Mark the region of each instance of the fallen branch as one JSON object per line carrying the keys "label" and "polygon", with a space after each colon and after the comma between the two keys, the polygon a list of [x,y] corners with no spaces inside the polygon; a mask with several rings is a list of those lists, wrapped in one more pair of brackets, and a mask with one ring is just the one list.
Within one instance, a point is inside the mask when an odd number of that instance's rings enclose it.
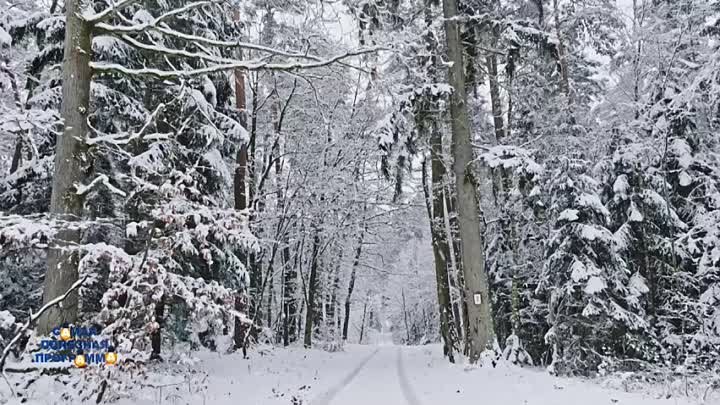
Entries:
{"label": "fallen branch", "polygon": [[39,309],[39,311],[34,314],[30,311],[30,317],[4,349],[0,361],[0,372],[8,385],[14,397],[15,393],[5,373],[5,363],[11,349],[19,340],[26,330],[28,330],[34,323],[44,312],[65,300],[69,294],[81,286],[86,281],[87,275],[74,283],[63,295],[59,296],[48,302]]}

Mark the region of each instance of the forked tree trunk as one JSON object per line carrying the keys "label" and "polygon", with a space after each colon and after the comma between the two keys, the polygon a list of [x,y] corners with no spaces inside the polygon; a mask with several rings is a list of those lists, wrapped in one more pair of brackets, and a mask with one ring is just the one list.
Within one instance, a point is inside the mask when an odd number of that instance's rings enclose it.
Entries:
{"label": "forked tree trunk", "polygon": [[454,168],[456,185],[459,228],[461,241],[461,254],[464,278],[464,292],[469,324],[466,332],[468,336],[468,354],[470,362],[476,363],[484,350],[492,347],[494,337],[493,326],[489,302],[490,300],[487,275],[485,271],[484,240],[481,230],[479,205],[476,193],[476,186],[470,166],[473,159],[472,137],[466,99],[465,84],[463,68],[464,64],[457,19],[458,11],[457,0],[443,0],[444,22],[447,44],[448,58],[451,63],[449,70],[449,83],[454,89],[451,97],[450,108],[453,139],[451,151],[454,159]]}
{"label": "forked tree trunk", "polygon": [[[87,117],[90,105],[90,86],[92,75],[90,64],[91,59],[92,26],[80,17],[85,8],[86,2],[81,0],[66,0],[66,31],[64,51],[62,98],[61,115],[64,121],[63,133],[57,140],[50,209],[50,213],[69,221],[79,221],[83,212],[83,200],[76,192],[75,183],[83,183],[85,172],[84,167],[88,162],[86,138],[88,133]],[[58,232],[48,252],[48,269],[45,279],[43,297],[44,304],[66,292],[78,278],[78,254],[67,251],[68,247],[80,242],[81,235],[79,229],[67,225]],[[38,322],[38,333],[45,334],[61,324],[75,322],[78,315],[78,295],[74,291],[60,304],[43,313]]]}

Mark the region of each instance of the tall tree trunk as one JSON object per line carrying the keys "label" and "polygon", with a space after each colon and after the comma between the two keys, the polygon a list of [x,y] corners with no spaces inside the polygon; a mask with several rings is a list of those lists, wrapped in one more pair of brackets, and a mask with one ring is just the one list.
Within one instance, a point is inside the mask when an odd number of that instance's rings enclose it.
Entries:
{"label": "tall tree trunk", "polygon": [[460,251],[457,218],[455,211],[454,199],[450,190],[450,185],[446,184],[442,191],[443,195],[443,214],[445,221],[443,225],[448,243],[450,266],[448,269],[449,293],[449,297],[453,312],[454,328],[455,335],[454,340],[456,347],[460,346],[460,342],[467,327],[466,318],[466,312],[463,307],[462,280],[462,267],[459,258]]}
{"label": "tall tree trunk", "polygon": [[[429,136],[431,148],[431,180],[429,186],[427,177],[426,162],[423,160],[422,175],[423,188],[429,219],[436,277],[436,283],[440,320],[440,331],[443,342],[443,351],[450,361],[454,363],[454,356],[453,352],[457,342],[458,331],[454,327],[449,285],[448,261],[450,257],[450,248],[448,239],[442,229],[446,220],[442,206],[442,190],[447,179],[447,175],[443,157],[442,133],[439,127],[437,113],[430,111],[423,111],[419,116],[417,126],[423,135]],[[438,59],[434,54],[438,46],[436,38],[431,32],[431,27],[433,23],[432,0],[426,0],[424,6],[424,17],[428,32],[425,38],[427,52],[432,55],[428,61],[428,75],[438,81]],[[428,108],[437,109],[436,103],[427,101]]]}
{"label": "tall tree trunk", "polygon": [[[88,126],[86,121],[90,106],[90,87],[92,76],[90,65],[92,53],[92,26],[81,17],[86,2],[79,0],[66,0],[66,30],[63,66],[63,77],[61,114],[64,120],[63,134],[57,140],[55,163],[50,208],[50,213],[69,221],[76,221],[81,218],[83,211],[83,200],[76,192],[75,183],[83,183],[88,156],[86,140],[88,132]],[[79,229],[68,226],[58,232],[54,242],[48,252],[48,270],[45,278],[43,301],[45,303],[62,294],[78,279],[78,254],[67,251],[68,247],[80,242],[81,235]],[[75,322],[78,314],[78,295],[74,291],[60,306],[56,306],[42,314],[38,323],[38,333],[44,334],[61,324]]]}
{"label": "tall tree trunk", "polygon": [[[248,157],[247,148],[247,143],[244,141],[237,153],[234,177],[234,201],[236,210],[244,210],[248,208],[248,201],[246,179]],[[240,122],[243,128],[247,129],[246,95],[245,86],[245,74],[243,70],[237,69],[234,71],[235,83],[235,95],[236,107],[240,114]],[[234,349],[242,348],[244,353],[246,350],[246,338],[248,325],[237,318],[234,319]],[[247,291],[237,290],[235,297],[234,309],[241,312],[249,310],[248,309],[243,296]],[[239,21],[239,10],[235,10],[234,15],[236,21]]]}
{"label": "tall tree trunk", "polygon": [[473,159],[472,137],[466,99],[465,84],[463,68],[464,64],[458,25],[456,18],[458,14],[457,0],[443,0],[448,58],[451,63],[449,70],[449,82],[453,89],[450,106],[453,140],[451,149],[454,161],[459,227],[461,242],[461,253],[465,286],[464,290],[468,313],[469,327],[467,331],[469,347],[468,354],[470,362],[475,363],[485,349],[492,348],[494,335],[492,318],[489,304],[490,300],[487,275],[485,271],[484,238],[481,229],[479,205],[476,193],[476,186],[470,165]]}
{"label": "tall tree trunk", "polygon": [[343,341],[347,341],[350,316],[352,293],[353,293],[356,279],[356,272],[359,265],[366,228],[364,226],[358,238],[358,244],[355,253],[349,281],[348,290],[344,306],[344,318],[342,330],[342,337]]}
{"label": "tall tree trunk", "polygon": [[[431,138],[432,148],[431,156],[432,164],[432,191],[430,191],[427,182],[426,165],[423,161],[423,168],[422,179],[428,213],[430,220],[431,236],[436,278],[436,287],[438,299],[440,322],[440,330],[443,341],[443,353],[454,364],[454,350],[455,344],[452,331],[453,325],[448,275],[449,243],[439,223],[444,223],[444,212],[441,206],[439,211],[437,205],[437,194],[442,195],[442,186],[444,167],[442,160],[438,161],[434,134]],[[442,196],[440,202],[442,203]]]}
{"label": "tall tree trunk", "polygon": [[313,324],[316,316],[315,309],[315,296],[317,291],[318,265],[318,259],[321,240],[320,239],[319,230],[315,228],[314,233],[313,249],[310,270],[310,274],[308,278],[307,295],[306,314],[304,332],[304,347],[309,349],[312,345],[312,340]]}

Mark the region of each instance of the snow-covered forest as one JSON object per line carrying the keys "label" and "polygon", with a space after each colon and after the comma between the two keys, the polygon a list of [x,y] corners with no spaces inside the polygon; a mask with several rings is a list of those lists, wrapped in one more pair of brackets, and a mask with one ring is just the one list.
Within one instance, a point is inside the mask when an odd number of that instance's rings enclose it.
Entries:
{"label": "snow-covered forest", "polygon": [[[0,375],[0,403],[217,403],[347,405],[358,403],[474,404],[485,395],[498,403],[575,404],[589,396],[599,404],[717,403],[720,399],[720,0],[0,0]],[[118,358],[92,365],[93,355],[70,345],[85,333]]]}

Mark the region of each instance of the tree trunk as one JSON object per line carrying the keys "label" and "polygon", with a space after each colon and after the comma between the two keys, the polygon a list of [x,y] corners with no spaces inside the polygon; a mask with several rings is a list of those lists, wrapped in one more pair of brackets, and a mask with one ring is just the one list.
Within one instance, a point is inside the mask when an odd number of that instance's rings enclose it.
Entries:
{"label": "tree trunk", "polygon": [[570,90],[567,57],[564,45],[563,37],[560,28],[560,14],[558,0],[553,0],[555,29],[557,38],[557,56],[561,79],[561,90],[567,98],[568,105],[572,104],[572,98]]}
{"label": "tree trunk", "polygon": [[[448,278],[448,271],[449,245],[444,233],[439,225],[440,220],[444,222],[444,210],[438,210],[436,197],[439,192],[442,197],[442,186],[444,166],[442,161],[437,162],[436,143],[434,134],[431,138],[432,150],[431,154],[432,166],[432,192],[428,189],[427,181],[426,165],[423,161],[423,168],[422,179],[428,213],[430,220],[430,227],[436,277],[436,287],[438,299],[440,322],[440,330],[443,341],[443,353],[454,364],[454,350],[455,344],[451,330],[454,324],[451,319],[452,311]],[[440,143],[439,147],[441,152],[442,147]]]}
{"label": "tree trunk", "polygon": [[158,328],[152,331],[151,336],[151,346],[152,348],[151,359],[161,359],[161,345],[162,341],[161,336],[161,332],[163,324],[165,304],[164,297],[161,297],[160,301],[156,304],[155,311],[155,320],[159,326]]}
{"label": "tree trunk", "polygon": [[367,313],[367,309],[369,297],[366,297],[366,298],[363,309],[363,313],[360,332],[359,339],[358,343],[361,344],[364,336],[365,326],[366,317]]}
{"label": "tree trunk", "polygon": [[[248,208],[248,202],[247,187],[246,183],[248,158],[247,143],[244,141],[236,155],[236,163],[234,177],[234,201],[236,210],[244,210]],[[240,124],[247,130],[247,116],[245,76],[245,71],[236,68],[234,72],[235,82],[235,94],[236,108],[240,113]],[[246,352],[247,330],[250,326],[235,317],[234,326],[234,348],[238,349],[242,348],[244,353]],[[235,298],[235,310],[241,312],[248,311],[244,296],[248,291],[237,290]],[[239,10],[235,10],[234,15],[235,20],[239,21],[240,17]],[[238,58],[243,58],[241,53]]]}
{"label": "tree trunk", "polygon": [[355,284],[356,278],[356,273],[361,255],[365,232],[366,228],[364,226],[358,238],[358,245],[356,249],[349,281],[348,290],[344,306],[344,318],[342,330],[342,335],[343,341],[347,341],[351,306],[351,299]]}
{"label": "tree trunk", "polygon": [[495,144],[501,143],[505,133],[505,128],[502,107],[502,102],[500,98],[500,90],[498,78],[497,59],[497,55],[490,53],[486,58],[486,63],[488,74],[493,121],[495,132]]}
{"label": "tree trunk", "polygon": [[20,166],[22,158],[22,149],[23,143],[21,134],[18,134],[16,141],[15,149],[14,151],[9,173],[12,174],[16,172]]}
{"label": "tree trunk", "polygon": [[[440,320],[440,331],[443,342],[443,351],[451,363],[455,361],[453,353],[456,344],[457,330],[454,331],[449,285],[448,261],[450,257],[450,249],[449,242],[442,230],[445,220],[444,211],[441,206],[438,210],[438,202],[442,203],[442,192],[447,176],[443,155],[442,133],[439,128],[437,112],[423,111],[417,118],[417,126],[422,135],[429,136],[431,148],[431,180],[428,186],[426,162],[423,160],[422,180],[425,199],[429,219],[436,277],[436,283]],[[425,36],[426,48],[429,54],[433,55],[438,46],[435,36],[430,34],[430,29],[433,23],[432,0],[426,0],[424,7],[424,19],[429,32]],[[438,60],[436,56],[431,56],[428,62],[428,75],[439,82]],[[437,109],[436,103],[428,101],[428,108]]]}
{"label": "tree trunk", "polygon": [[406,341],[406,345],[410,345],[411,343],[410,329],[409,327],[408,316],[406,306],[406,302],[405,298],[404,289],[401,289],[402,305],[403,308],[404,322],[406,330],[407,339]]}
{"label": "tree trunk", "polygon": [[449,299],[452,307],[455,333],[454,340],[456,347],[460,346],[460,342],[463,337],[467,328],[466,315],[466,311],[462,305],[463,301],[462,292],[462,267],[459,259],[460,249],[460,240],[458,234],[457,216],[455,210],[454,199],[450,190],[451,186],[447,183],[443,190],[444,216],[445,220],[444,224],[446,237],[449,242],[448,246],[450,262],[450,266],[448,269],[449,293]]}
{"label": "tree trunk", "polygon": [[281,253],[282,267],[283,265],[282,280],[283,285],[282,292],[282,337],[284,346],[288,346],[290,342],[290,328],[291,324],[290,311],[290,305],[295,305],[294,296],[294,289],[296,278],[296,274],[293,278],[294,267],[290,267],[290,258],[289,245],[286,244],[283,248]]}
{"label": "tree trunk", "polygon": [[454,89],[451,98],[450,108],[453,139],[451,151],[454,158],[454,168],[456,185],[459,227],[461,242],[461,254],[465,285],[464,290],[468,313],[469,327],[467,331],[469,347],[468,354],[471,363],[476,363],[484,350],[492,347],[494,335],[493,326],[489,304],[490,300],[487,275],[485,271],[484,238],[481,230],[479,206],[476,191],[476,186],[470,166],[473,159],[472,136],[466,100],[465,84],[463,68],[464,64],[457,19],[458,12],[457,0],[443,0],[448,58],[451,63],[449,70],[449,83]]}
{"label": "tree trunk", "polygon": [[[82,183],[85,175],[84,165],[88,164],[87,147],[86,140],[88,132],[87,117],[90,105],[90,85],[92,77],[92,71],[89,64],[91,60],[92,26],[80,17],[85,8],[82,0],[66,0],[66,30],[63,65],[63,78],[61,115],[64,120],[63,134],[57,139],[55,163],[50,209],[50,213],[69,221],[76,221],[81,218],[83,211],[83,200],[76,192],[75,183]],[[78,279],[78,255],[65,249],[80,242],[81,234],[78,229],[68,226],[60,230],[48,252],[48,270],[45,278],[43,301],[45,303],[62,294]],[[71,323],[76,321],[78,313],[78,294],[73,292],[59,305],[43,313],[38,322],[38,332],[43,335],[63,323]]]}
{"label": "tree trunk", "polygon": [[313,244],[313,251],[311,260],[310,273],[308,280],[307,294],[306,314],[304,332],[304,347],[309,349],[312,345],[312,340],[313,324],[315,316],[315,297],[317,288],[318,268],[318,261],[320,242],[319,230],[315,229],[315,234]]}

